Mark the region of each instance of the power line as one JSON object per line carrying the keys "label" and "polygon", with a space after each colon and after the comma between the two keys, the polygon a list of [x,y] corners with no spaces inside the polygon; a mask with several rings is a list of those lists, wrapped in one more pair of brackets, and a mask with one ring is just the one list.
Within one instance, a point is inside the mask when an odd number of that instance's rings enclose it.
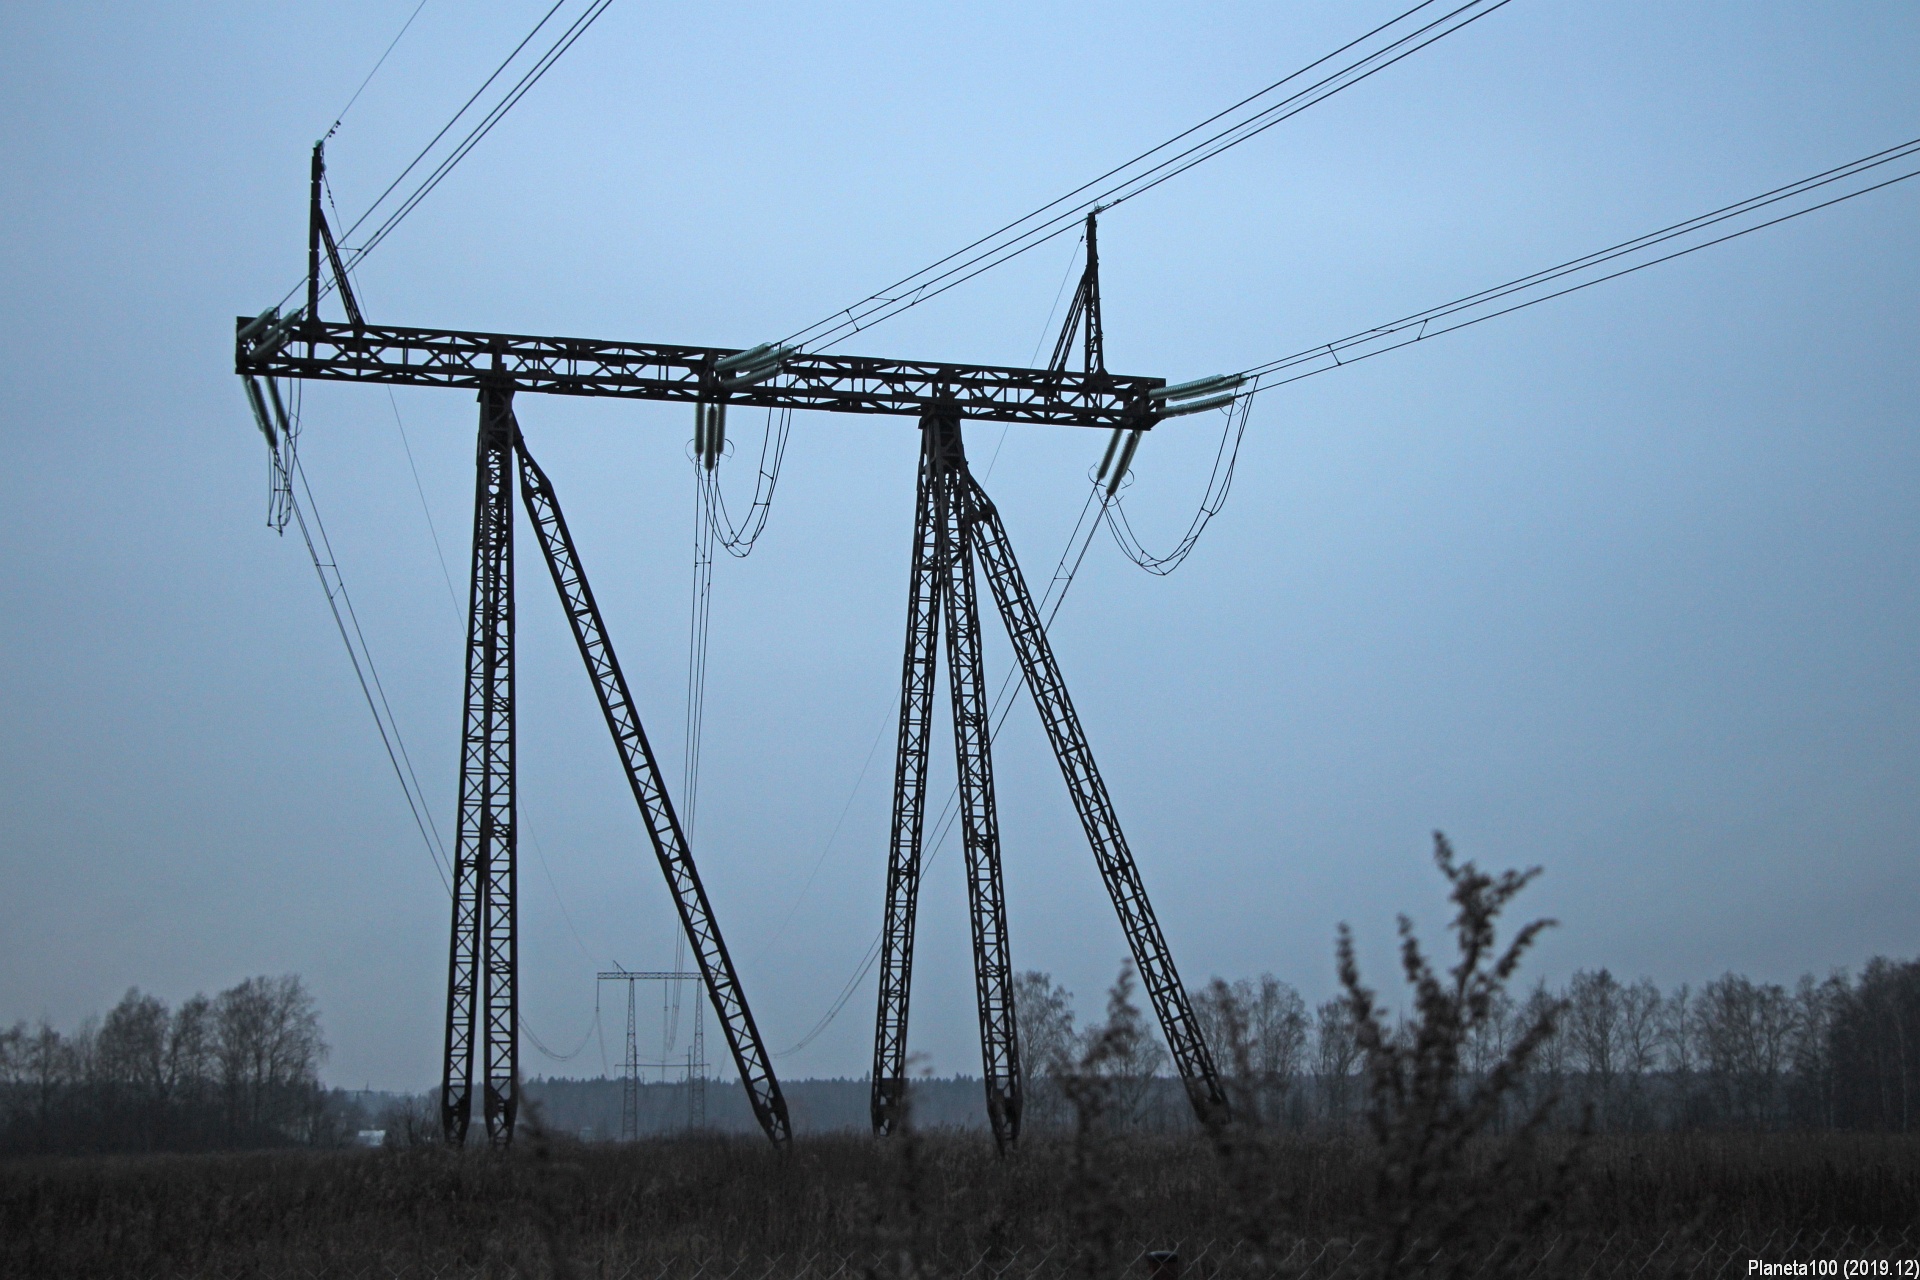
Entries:
{"label": "power line", "polygon": [[1240,447],[1245,433],[1254,397],[1247,395],[1226,407],[1226,421],[1201,503],[1187,530],[1171,552],[1159,557],[1146,551],[1132,529],[1118,491],[1110,498],[1104,496],[1105,485],[1099,478],[1093,481],[1095,493],[1101,496],[1106,523],[1120,551],[1138,567],[1157,576],[1166,576],[1177,570],[1195,546],[1213,517],[1223,508],[1231,488]]}
{"label": "power line", "polygon": [[691,836],[697,819],[699,772],[704,720],[704,697],[709,646],[712,575],[716,525],[709,512],[709,489],[697,476],[703,469],[701,460],[696,457],[693,582],[690,613],[688,663],[684,723],[681,804],[686,832]]}
{"label": "power line", "polygon": [[835,842],[856,799],[878,748],[889,726],[884,723],[871,743],[855,781],[833,827],[824,841],[808,876],[790,902],[789,910],[777,926],[767,935],[753,959],[754,964],[763,959],[784,934],[806,897]]}
{"label": "power line", "polygon": [[[526,94],[608,8],[613,0],[591,0],[587,9],[568,26],[509,90],[495,103],[454,147],[348,256],[345,266],[349,273],[417,207]],[[520,55],[567,1],[556,0],[533,27],[390,184],[340,235],[342,242],[355,234],[387,201]],[[304,279],[287,292],[280,305],[284,306],[305,284]],[[334,291],[335,284],[322,281],[322,297]]]}
{"label": "power line", "polygon": [[716,468],[695,467],[704,496],[706,517],[715,539],[732,557],[744,559],[750,554],[766,526],[783,464],[792,418],[792,408],[770,409],[760,454],[754,494],[746,515],[736,527],[728,513]]}
{"label": "power line", "polygon": [[425,6],[428,0],[420,0],[410,15],[342,109],[323,137],[331,139],[338,130],[345,116],[351,109]]}
{"label": "power line", "polygon": [[[452,892],[445,850],[411,762],[333,552],[303,467],[296,456],[292,465],[307,496],[305,507],[289,492],[288,499],[359,684],[421,837],[450,897]],[[321,539],[317,545],[304,511],[311,511]]]}
{"label": "power line", "polygon": [[[497,105],[493,107],[446,159],[442,160],[414,192],[370,234],[364,243],[354,250],[347,265],[350,269],[361,261],[409,215],[533,87],[611,5],[612,0],[594,0],[590,7],[566,29]],[[350,236],[374,210],[370,208],[347,232]],[[551,14],[551,9],[538,25],[543,25]],[[509,60],[526,44],[524,40]]]}
{"label": "power line", "polygon": [[590,963],[598,965],[599,961],[581,937],[558,889],[557,883],[552,875],[549,863],[544,854],[544,849],[533,832],[522,821],[521,829],[526,832],[533,845],[547,882],[554,896],[568,930],[581,953]]}
{"label": "power line", "polygon": [[446,123],[358,218],[341,232],[342,241],[352,236],[433,149],[523,50],[566,1],[556,0],[554,4]]}
{"label": "power line", "polygon": [[[1382,328],[1243,372],[1242,378],[1256,378],[1326,351],[1335,357],[1333,363],[1315,367],[1266,385],[1280,385],[1350,362],[1337,359],[1336,349],[1374,335],[1401,333],[1416,322],[1420,327],[1414,336],[1353,358],[1364,358],[1571,293],[1843,202],[1919,175],[1920,168],[1777,217],[1430,333],[1426,321],[1513,293],[1681,236],[1920,153],[1920,138],[1695,218],[1479,293]],[[1123,552],[1144,570],[1170,574],[1192,549],[1206,525],[1225,503],[1253,395],[1263,388],[1258,382],[1229,409],[1229,424],[1216,455],[1206,497],[1181,543],[1167,557],[1153,557],[1141,549],[1116,501],[1102,499],[1098,482],[1090,493],[1060,564],[1064,567],[1088,510],[1096,500]],[[774,1056],[787,1057],[808,1047],[840,1013],[875,964],[883,945],[879,932],[828,1010],[796,1044]],[[932,864],[952,827],[958,789],[945,806],[923,868]],[[1097,516],[1046,620],[1050,624],[1101,521]],[[1005,704],[997,697],[991,742],[1004,722]],[[1011,672],[1000,693],[1004,696],[1013,680]]]}
{"label": "power line", "polygon": [[[736,558],[747,558],[766,526],[781,472],[791,424],[791,409],[768,409],[753,498],[744,519],[736,527],[727,512],[717,470],[706,456],[692,457],[695,485],[694,572],[691,606],[683,751],[682,805],[687,833],[692,836],[697,816],[701,756],[704,736],[704,703],[709,655],[713,565],[716,544]],[[675,983],[663,994],[663,1043],[669,1052],[676,1042],[681,1006],[681,988]],[[685,937],[676,928],[674,966],[677,971],[684,957]]]}
{"label": "power line", "polygon": [[[691,836],[697,811],[699,772],[704,730],[704,700],[709,649],[712,579],[715,546],[721,546],[733,557],[743,559],[750,555],[767,523],[782,468],[791,425],[792,409],[769,410],[760,455],[753,499],[743,520],[736,527],[727,511],[716,467],[709,468],[703,456],[692,457],[695,482],[694,577],[692,597],[684,737],[682,797],[687,831]],[[681,988],[670,986],[664,1045],[671,1051],[677,1035]],[[674,967],[677,971],[683,958],[684,939],[676,932]]]}
{"label": "power line", "polygon": [[[694,569],[691,605],[683,746],[682,808],[687,835],[691,838],[697,820],[701,758],[704,735],[704,704],[709,656],[713,566],[716,544],[734,557],[743,559],[750,555],[769,518],[791,427],[791,409],[769,409],[753,498],[745,518],[736,527],[728,516],[716,467],[709,467],[707,457],[695,456],[692,460],[695,482]],[[663,994],[663,1051],[671,1051],[677,1042],[682,995],[680,985],[671,983]],[[676,924],[673,968],[677,971],[683,960],[686,939]]]}
{"label": "power line", "polygon": [[[1085,502],[1039,606],[1047,614],[1043,626],[1049,630],[1101,524],[1097,513],[1089,525],[1088,517],[1101,490],[1097,485]],[[872,968],[880,953],[884,931],[878,931],[844,987],[823,1015],[796,1044],[773,1055],[778,1058],[788,1057],[807,1048],[837,1018]],[[958,816],[958,785],[949,794],[935,825],[935,831],[922,865],[922,873],[935,861]],[[1011,709],[1013,683],[1019,668],[1010,670],[995,698],[988,741],[995,742]]]}
{"label": "power line", "polygon": [[[522,1012],[518,1019],[519,1027],[533,1043],[537,1050],[552,1061],[567,1062],[577,1057],[586,1047],[589,1041],[598,1038],[601,1033],[601,1011],[598,984],[596,982],[596,998],[593,1016],[579,1041],[570,1052],[558,1053],[545,1044],[533,1030]],[[603,1070],[604,1075],[604,1047],[602,1042]]]}
{"label": "power line", "polygon": [[1061,299],[1065,296],[1065,288],[1074,275],[1074,270],[1080,261],[1080,249],[1085,243],[1084,232],[1069,257],[1054,299],[1028,362],[1028,367],[1037,367],[1039,356],[1049,337],[1055,336],[1053,321],[1058,312]]}
{"label": "power line", "polygon": [[397,428],[409,465],[410,471],[435,550],[437,559],[457,625],[460,620],[460,608],[444,553],[418,471],[416,462],[391,387],[387,391]]}
{"label": "power line", "polygon": [[[1382,325],[1247,369],[1236,375],[1247,388],[1228,409],[1228,419],[1199,510],[1173,551],[1158,558],[1142,548],[1117,497],[1106,506],[1107,524],[1121,552],[1141,569],[1163,576],[1177,569],[1226,500],[1255,394],[1574,293],[1792,220],[1919,176],[1918,168],[1657,256],[1632,261],[1637,255],[1904,160],[1920,156],[1920,139],[1914,139],[1757,195]],[[1583,274],[1625,260],[1632,264],[1582,279]],[[1545,292],[1536,291],[1569,280],[1577,281]]]}
{"label": "power line", "polygon": [[[403,444],[415,488],[434,547],[456,626],[462,623],[460,609],[437,530],[398,407],[390,387],[388,395],[397,429]],[[590,962],[599,962],[582,938],[553,876],[543,848],[523,811],[518,820],[519,829],[532,842],[546,880],[565,923],[577,947]]]}
{"label": "power line", "polygon": [[[1192,127],[939,260],[783,340],[785,344],[821,349],[923,303],[1072,229],[1088,211],[1118,205],[1246,141],[1503,7],[1511,0],[1470,0],[1436,19],[1369,49],[1304,87],[1246,114],[1240,114],[1289,84],[1401,27],[1437,0],[1423,0],[1405,12]],[[1205,137],[1149,165],[1148,161],[1222,121],[1229,121]]]}
{"label": "power line", "polygon": [[[1255,381],[1249,395],[1521,310],[1817,212],[1920,175],[1918,168],[1645,260],[1529,297],[1530,292],[1636,256],[1654,248],[1898,162],[1920,156],[1919,138],[1603,249],[1335,341],[1322,344],[1242,371],[1240,377]],[[1489,310],[1484,309],[1517,297],[1523,299]]]}

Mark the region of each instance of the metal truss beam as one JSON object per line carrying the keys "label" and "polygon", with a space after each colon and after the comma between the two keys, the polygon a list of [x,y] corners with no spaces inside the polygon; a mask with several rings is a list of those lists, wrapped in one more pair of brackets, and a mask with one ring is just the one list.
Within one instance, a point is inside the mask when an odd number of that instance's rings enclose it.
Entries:
{"label": "metal truss beam", "polygon": [[570,623],[695,958],[757,1119],[772,1141],[785,1146],[792,1134],[786,1104],[676,815],[551,484],[515,432],[515,445],[519,460],[522,497]]}
{"label": "metal truss beam", "polygon": [[[715,366],[734,349],[497,334],[304,320],[288,329],[285,341],[236,342],[236,369],[240,374],[415,386],[498,388],[508,391],[877,414],[922,416],[933,411],[983,421],[1147,430],[1164,408],[1148,394],[1166,380],[1105,373],[891,360],[804,352],[787,358],[765,381],[732,380]],[[240,319],[236,334],[253,320]]]}
{"label": "metal truss beam", "polygon": [[941,565],[935,507],[936,463],[933,432],[924,430],[918,482],[896,765],[893,814],[879,978],[871,1105],[874,1133],[888,1134],[902,1121],[906,1088],[906,1045],[918,890],[920,880],[929,748],[941,602]]}
{"label": "metal truss beam", "polygon": [[509,1143],[517,1111],[517,1027],[515,911],[515,848],[512,553],[513,507],[511,453],[516,432],[509,393],[490,389],[481,394],[470,598],[470,618],[454,874],[447,1016],[442,1079],[442,1127],[449,1144],[463,1145],[471,1119],[475,1038],[483,1039],[483,1113],[491,1142]]}
{"label": "metal truss beam", "polygon": [[937,525],[956,761],[959,775],[959,814],[965,854],[987,1111],[996,1142],[1003,1151],[1018,1139],[1022,1111],[1021,1078],[991,754],[992,721],[986,690],[972,552],[973,530],[964,486],[970,484],[958,419],[934,415],[924,429],[934,437],[940,483],[935,489]]}
{"label": "metal truss beam", "polygon": [[1227,1101],[1214,1065],[1084,733],[1041,620],[994,505],[970,475],[962,475],[960,495],[973,540],[1024,675],[1115,908],[1135,962],[1193,1106],[1203,1124],[1227,1118]]}
{"label": "metal truss beam", "polygon": [[942,622],[946,635],[963,844],[965,852],[987,1109],[995,1139],[1003,1151],[1018,1139],[1022,1108],[1018,1042],[991,757],[991,718],[984,685],[977,595],[963,493],[966,465],[959,419],[948,412],[924,417],[896,766],[894,809],[880,969],[871,1108],[875,1133],[892,1133],[904,1116],[907,1029],[922,848],[933,695]]}

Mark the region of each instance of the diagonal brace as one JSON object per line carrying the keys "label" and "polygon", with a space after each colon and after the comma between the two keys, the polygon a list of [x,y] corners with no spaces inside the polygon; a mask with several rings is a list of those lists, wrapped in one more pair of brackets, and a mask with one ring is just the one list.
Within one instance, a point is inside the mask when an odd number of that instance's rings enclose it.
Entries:
{"label": "diagonal brace", "polygon": [[967,470],[958,418],[931,415],[924,430],[935,439],[939,482],[936,499],[955,753],[958,776],[959,819],[963,836],[987,1112],[997,1145],[1002,1152],[1018,1140],[1022,1109],[1021,1078],[996,800],[991,761],[992,722],[986,688],[972,550],[974,524],[966,499]]}
{"label": "diagonal brace", "polygon": [[791,1125],[785,1101],[666,789],[550,481],[515,434],[522,495],[673,899],[756,1117],[774,1144],[784,1147],[791,1139]]}
{"label": "diagonal brace", "polygon": [[1208,1124],[1224,1121],[1229,1113],[1225,1093],[1102,779],[1041,621],[995,506],[969,474],[961,485],[976,548],[1032,695],[1164,1035],[1198,1118]]}

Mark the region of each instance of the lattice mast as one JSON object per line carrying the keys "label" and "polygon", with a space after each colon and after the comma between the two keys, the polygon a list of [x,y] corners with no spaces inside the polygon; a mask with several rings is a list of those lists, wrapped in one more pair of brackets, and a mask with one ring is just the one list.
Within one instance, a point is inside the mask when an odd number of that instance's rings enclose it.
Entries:
{"label": "lattice mast", "polygon": [[[934,671],[945,621],[988,1106],[1000,1142],[1011,1143],[1020,1130],[1019,1053],[979,641],[973,561],[983,564],[1161,1023],[1197,1109],[1209,1117],[1225,1107],[1214,1070],[1046,642],[993,508],[967,470],[960,426],[966,420],[1101,428],[1113,432],[1101,470],[1117,486],[1143,433],[1165,418],[1219,406],[1219,378],[1169,388],[1162,379],[1109,374],[1105,366],[1095,218],[1087,220],[1087,265],[1049,368],[1030,369],[827,354],[768,344],[746,350],[372,325],[363,316],[322,208],[324,155],[314,148],[305,306],[236,319],[235,364],[280,470],[289,469],[291,428],[276,386],[277,378],[467,388],[480,398],[467,666],[443,1063],[442,1121],[449,1142],[465,1141],[477,1067],[489,1141],[510,1142],[518,1110],[513,585],[514,463],[528,513],[723,1033],[759,1122],[777,1144],[791,1135],[785,1102],[550,482],[531,457],[513,408],[520,392],[679,402],[694,405],[704,464],[719,457],[727,405],[913,416],[922,436],[873,1080],[873,1124],[888,1132],[904,1103],[906,1035]],[[348,317],[344,324],[320,319],[323,256]],[[1065,369],[1079,335],[1083,369]]]}

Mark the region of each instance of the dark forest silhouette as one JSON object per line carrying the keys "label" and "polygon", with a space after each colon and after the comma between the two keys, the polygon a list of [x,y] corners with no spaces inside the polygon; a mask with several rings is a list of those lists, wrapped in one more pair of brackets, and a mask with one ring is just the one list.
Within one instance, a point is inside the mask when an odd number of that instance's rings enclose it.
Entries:
{"label": "dark forest silhouette", "polygon": [[[1857,975],[1804,976],[1792,989],[1729,972],[1704,984],[1661,990],[1647,979],[1624,984],[1605,969],[1576,972],[1562,989],[1538,983],[1518,998],[1499,991],[1464,1042],[1462,1082],[1482,1078],[1546,1009],[1560,1010],[1494,1119],[1494,1126],[1517,1123],[1551,1097],[1550,1123],[1569,1127],[1589,1108],[1597,1132],[1832,1129],[1912,1133],[1920,1119],[1920,962],[1875,958]],[[102,1019],[65,1034],[44,1022],[0,1031],[0,1152],[24,1153],[223,1149],[344,1143],[361,1123],[387,1124],[392,1114],[358,1115],[329,1097],[318,1076],[326,1051],[314,1002],[297,976],[251,978],[211,998],[197,995],[175,1008],[134,988]],[[1196,1012],[1241,1102],[1269,1127],[1308,1131],[1358,1127],[1365,1107],[1364,1056],[1343,996],[1311,1007],[1290,984],[1264,974],[1258,980],[1215,981],[1195,994]],[[1027,1125],[1034,1132],[1065,1128],[1073,1119],[1064,1076],[1100,1028],[1076,1028],[1072,995],[1044,973],[1019,976],[1016,1003],[1027,1065]],[[1156,1038],[1135,1042],[1127,1061],[1108,1064],[1117,1123],[1152,1132],[1189,1128],[1187,1105]],[[856,1125],[864,1118],[865,1084],[849,1080],[815,1082],[822,1122]],[[617,1106],[618,1082],[604,1082],[605,1099],[560,1100],[595,1083],[555,1081],[548,1086],[575,1133],[599,1110]],[[388,1126],[403,1143],[432,1141],[431,1124]],[[663,1103],[664,1128],[681,1128],[684,1104]],[[730,1115],[716,1095],[716,1124]]]}
{"label": "dark forest silhouette", "polygon": [[[1659,990],[1651,981],[1621,982],[1606,970],[1577,972],[1563,988],[1537,984],[1518,999],[1500,994],[1466,1045],[1464,1079],[1484,1075],[1542,1009],[1563,1009],[1497,1119],[1507,1124],[1550,1095],[1553,1123],[1571,1126],[1590,1105],[1596,1131],[1621,1132],[1726,1129],[1914,1132],[1920,1118],[1920,962],[1876,958],[1856,976],[1803,977],[1792,989],[1729,972],[1700,986]],[[134,989],[103,1018],[70,1032],[22,1023],[0,1033],[0,1151],[15,1153],[222,1149],[343,1143],[361,1123],[386,1124],[394,1117],[378,1110],[359,1117],[329,1098],[318,1077],[326,1051],[314,1004],[297,977],[259,978],[173,1008]],[[1363,1059],[1344,998],[1311,1006],[1287,983],[1265,974],[1257,979],[1212,983],[1195,994],[1196,1011],[1239,1095],[1269,1126],[1309,1131],[1357,1126],[1364,1106]],[[1093,1032],[1075,1027],[1072,995],[1042,972],[1020,975],[1016,1001],[1029,1066],[1027,1123],[1035,1133],[1071,1124],[1071,1108],[1055,1064],[1073,1062]],[[1163,1131],[1189,1127],[1186,1103],[1156,1039],[1146,1038],[1113,1073],[1130,1084],[1113,1095],[1129,1127]],[[617,1133],[618,1083],[554,1081],[532,1093],[553,1092],[575,1133],[607,1110],[606,1136]],[[856,1126],[864,1120],[866,1085],[849,1080],[814,1082],[821,1122]],[[684,1102],[662,1101],[662,1130],[683,1126]],[[425,1122],[390,1133],[399,1141],[431,1141]],[[712,1091],[715,1123],[728,1128],[724,1098]],[[971,1099],[972,1089],[952,1082],[956,1103]]]}
{"label": "dark forest silhouette", "polygon": [[174,1009],[135,987],[102,1019],[65,1035],[43,1021],[34,1027],[21,1022],[0,1034],[0,1150],[16,1153],[47,1152],[183,1151],[332,1143],[340,1136],[318,1076],[327,1051],[315,1004],[298,975],[250,978],[210,998],[198,994]]}

